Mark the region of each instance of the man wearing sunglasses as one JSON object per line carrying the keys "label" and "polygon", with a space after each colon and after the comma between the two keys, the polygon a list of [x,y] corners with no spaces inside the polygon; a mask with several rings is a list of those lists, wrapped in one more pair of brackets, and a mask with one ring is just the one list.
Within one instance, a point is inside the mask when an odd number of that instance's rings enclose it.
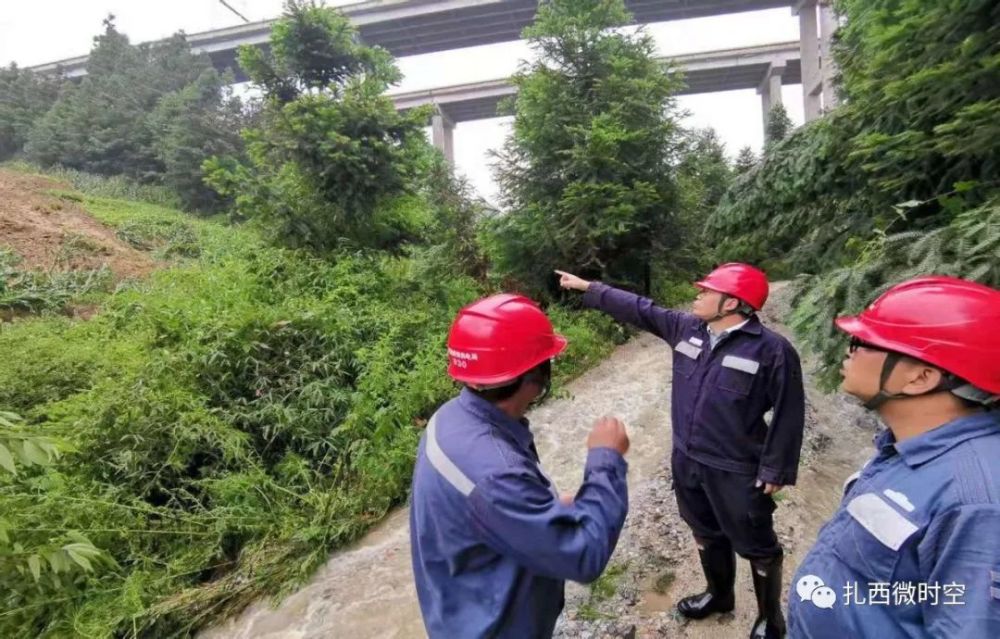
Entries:
{"label": "man wearing sunglasses", "polygon": [[922,277],[894,286],[857,316],[837,318],[835,326],[852,337],[842,371],[842,389],[879,415],[888,428],[875,438],[876,455],[846,482],[842,506],[823,527],[816,542],[797,571],[789,597],[790,637],[812,638],[877,637],[881,639],[924,637],[1000,637],[1000,411],[994,410],[1000,397],[1000,290],[951,277]]}
{"label": "man wearing sunglasses", "polygon": [[[673,449],[671,458],[673,485],[680,515],[692,530],[707,584],[706,591],[680,599],[677,609],[685,617],[698,619],[734,609],[735,552],[750,560],[759,614],[749,635],[755,639],[769,639],[784,636],[785,626],[781,608],[783,551],[773,528],[774,493],[796,480],[804,423],[804,394],[799,358],[789,341],[762,325],[756,314],[766,302],[770,286],[764,273],[748,264],[732,263],[720,266],[695,285],[700,289],[689,314],[663,308],[646,298],[559,271],[561,287],[584,291],[583,303],[664,339],[674,349],[671,409]],[[774,410],[769,422],[764,419],[768,410]]]}

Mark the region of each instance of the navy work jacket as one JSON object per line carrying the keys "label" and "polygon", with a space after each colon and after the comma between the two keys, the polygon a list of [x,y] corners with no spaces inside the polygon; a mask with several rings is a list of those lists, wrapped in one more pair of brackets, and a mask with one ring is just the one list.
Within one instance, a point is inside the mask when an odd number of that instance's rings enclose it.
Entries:
{"label": "navy work jacket", "polygon": [[[660,307],[647,298],[592,281],[582,300],[586,306],[604,311],[616,319],[657,335],[674,348],[671,413],[674,448],[705,465],[722,470],[753,475],[767,483],[790,486],[796,482],[804,424],[804,393],[800,361],[795,349],[785,338],[765,327],[754,317],[738,329],[724,334],[713,350],[706,322],[693,315]],[[774,411],[769,424],[764,418],[769,409]]]}
{"label": "navy work jacket", "polygon": [[876,442],[877,453],[860,471],[848,479],[841,507],[819,532],[818,539],[798,569],[789,594],[789,637],[796,639],[844,639],[848,637],[876,637],[880,639],[966,638],[983,639],[1000,637],[1000,413],[996,411],[960,418],[902,442],[896,442],[890,430],[882,431]]}
{"label": "navy work jacket", "polygon": [[562,504],[554,485],[542,470],[527,420],[515,420],[495,406],[466,389],[458,397],[442,406],[430,421],[420,443],[413,480],[410,519],[411,552],[417,592],[425,627],[431,639],[494,637],[529,638],[550,637],[564,603],[564,580],[588,582],[597,578],[605,568],[621,532],[628,507],[625,459],[616,450],[601,447],[588,450],[583,482],[572,504]]}

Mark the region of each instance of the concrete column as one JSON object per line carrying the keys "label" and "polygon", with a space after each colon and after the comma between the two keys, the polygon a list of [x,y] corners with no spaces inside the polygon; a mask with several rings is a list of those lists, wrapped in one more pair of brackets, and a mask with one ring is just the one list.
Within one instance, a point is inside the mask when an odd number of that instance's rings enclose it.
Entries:
{"label": "concrete column", "polygon": [[810,121],[817,118],[821,115],[821,106],[822,78],[820,66],[817,9],[816,0],[802,0],[794,10],[798,13],[800,25],[800,46],[805,120]]}
{"label": "concrete column", "polygon": [[822,92],[824,110],[831,110],[837,106],[838,100],[835,88],[835,77],[837,73],[837,68],[832,53],[832,37],[838,26],[837,18],[829,0],[822,0],[819,9],[820,46],[820,61],[823,87]]}
{"label": "concrete column", "polygon": [[782,104],[782,77],[786,67],[784,63],[771,63],[762,81],[757,90],[761,97],[763,125],[766,141],[769,116],[772,108]]}
{"label": "concrete column", "polygon": [[432,116],[432,142],[435,147],[442,151],[446,159],[450,164],[454,165],[453,137],[454,123],[444,114],[440,110]]}

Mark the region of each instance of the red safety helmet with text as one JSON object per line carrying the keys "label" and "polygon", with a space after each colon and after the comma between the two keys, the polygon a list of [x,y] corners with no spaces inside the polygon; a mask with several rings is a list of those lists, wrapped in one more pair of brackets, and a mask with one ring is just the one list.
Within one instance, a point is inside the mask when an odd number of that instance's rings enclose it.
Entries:
{"label": "red safety helmet with text", "polygon": [[513,381],[539,364],[560,354],[567,346],[567,340],[555,332],[549,319],[536,303],[526,297],[512,294],[499,294],[480,300],[461,309],[452,325],[447,342],[449,359],[448,374],[455,380],[480,388],[502,386]]}
{"label": "red safety helmet with text", "polygon": [[[994,398],[1000,393],[1000,291],[979,283],[946,276],[925,276],[906,281],[889,289],[858,315],[837,318],[834,323],[839,329],[865,343],[914,358],[933,365],[957,377]],[[990,398],[981,398],[987,404]]]}
{"label": "red safety helmet with text", "polygon": [[724,264],[716,268],[703,279],[695,283],[697,287],[723,293],[739,299],[758,311],[762,308],[768,298],[769,290],[769,285],[766,274],[762,271],[747,264],[733,262]]}

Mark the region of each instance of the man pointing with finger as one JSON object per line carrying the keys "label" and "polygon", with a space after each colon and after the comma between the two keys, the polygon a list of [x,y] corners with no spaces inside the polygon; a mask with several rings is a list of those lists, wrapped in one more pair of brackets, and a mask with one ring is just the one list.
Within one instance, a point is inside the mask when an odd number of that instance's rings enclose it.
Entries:
{"label": "man pointing with finger", "polygon": [[[673,429],[672,476],[679,512],[694,534],[707,584],[706,591],[680,600],[677,607],[682,616],[697,619],[734,609],[735,552],[750,560],[759,614],[750,633],[752,639],[779,638],[786,633],[781,607],[781,572],[783,552],[773,529],[774,493],[796,480],[804,423],[804,395],[799,357],[787,340],[762,325],[756,315],[767,299],[769,286],[764,272],[745,264],[724,264],[696,284],[700,290],[689,314],[661,308],[646,298],[557,270],[562,288],[584,291],[584,304],[660,337],[673,347],[672,425]],[[765,418],[767,411],[774,411],[769,423]]]}
{"label": "man pointing with finger", "polygon": [[528,298],[504,294],[483,299],[459,311],[448,338],[449,376],[465,385],[459,396],[442,406],[430,420],[421,441],[413,479],[410,525],[412,561],[419,601],[427,634],[434,638],[499,637],[530,638],[550,637],[564,603],[564,580],[590,582],[602,573],[615,547],[628,509],[625,454],[630,444],[623,423],[611,417],[598,420],[587,440],[588,453],[583,482],[573,499],[561,499],[553,483],[542,470],[528,421],[524,417],[530,405],[549,392],[552,359],[564,350],[568,341],[556,333],[546,315]]}

